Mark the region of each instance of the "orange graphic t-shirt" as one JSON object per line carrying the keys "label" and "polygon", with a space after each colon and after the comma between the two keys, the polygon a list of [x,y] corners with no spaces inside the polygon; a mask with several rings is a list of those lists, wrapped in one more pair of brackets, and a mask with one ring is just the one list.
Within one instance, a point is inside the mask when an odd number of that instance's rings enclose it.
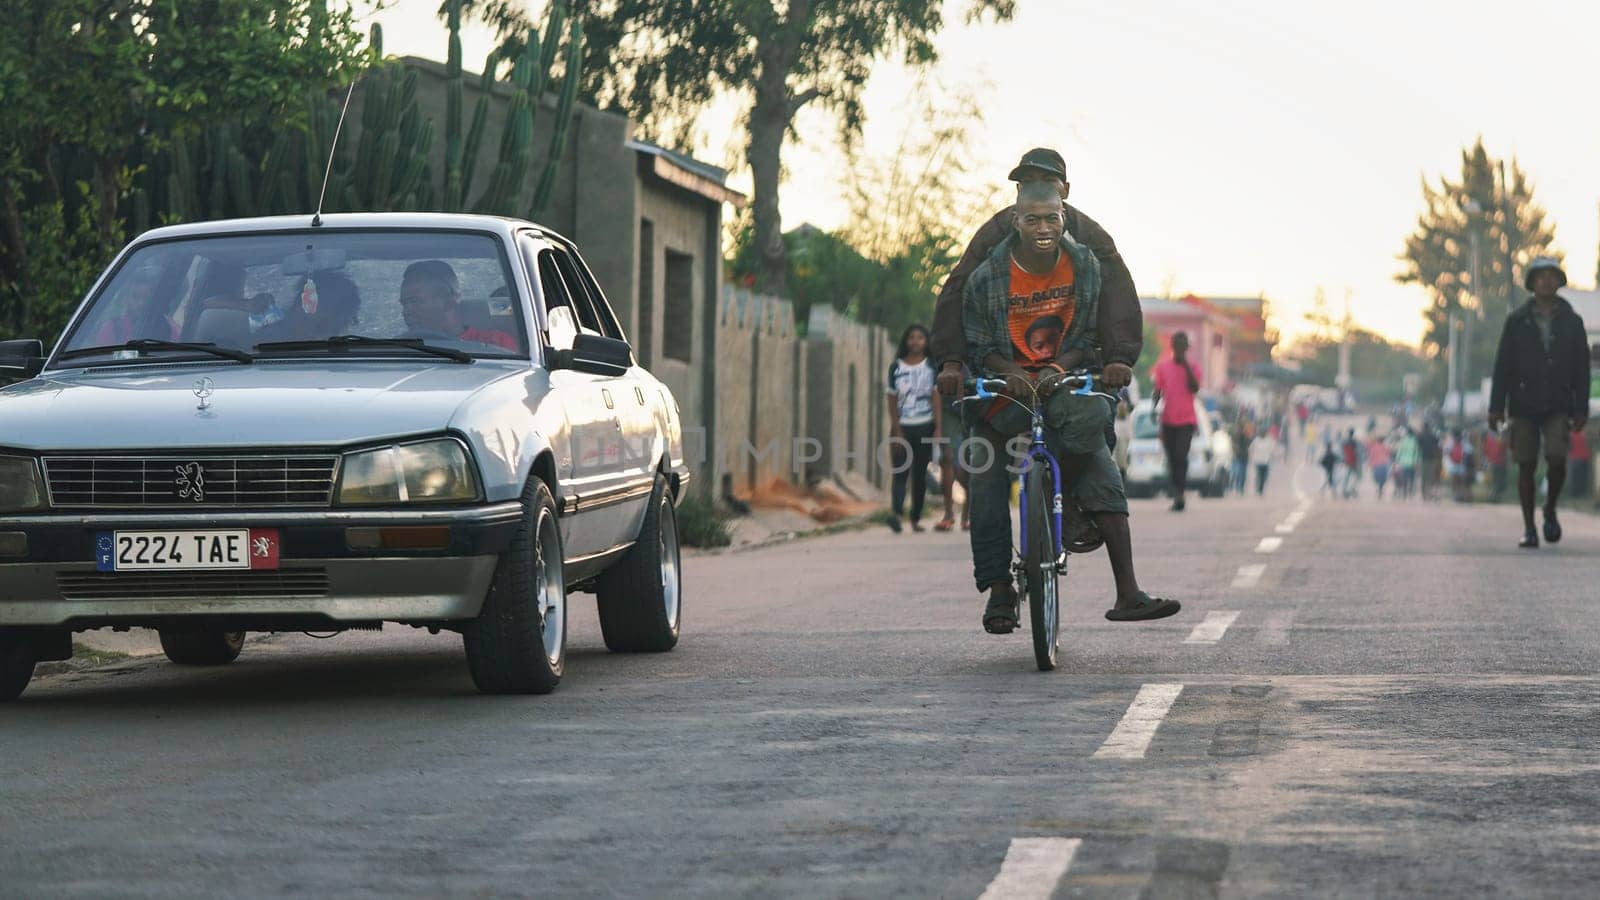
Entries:
{"label": "orange graphic t-shirt", "polygon": [[1059,354],[1062,342],[1074,319],[1076,308],[1074,284],[1074,268],[1069,254],[1061,251],[1055,266],[1050,272],[1040,275],[1031,274],[1019,266],[1013,256],[1011,263],[1008,308],[1008,327],[1013,347],[1014,359],[1029,371],[1034,371],[1054,361]]}

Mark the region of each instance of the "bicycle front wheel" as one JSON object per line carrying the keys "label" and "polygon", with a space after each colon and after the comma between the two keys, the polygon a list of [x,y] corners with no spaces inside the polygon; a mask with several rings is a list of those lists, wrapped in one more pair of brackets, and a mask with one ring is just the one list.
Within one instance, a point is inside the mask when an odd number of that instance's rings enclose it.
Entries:
{"label": "bicycle front wheel", "polygon": [[1027,502],[1027,545],[1024,552],[1025,579],[1035,660],[1039,671],[1050,671],[1056,668],[1058,655],[1059,603],[1055,524],[1053,512],[1054,486],[1049,467],[1036,460],[1026,478]]}

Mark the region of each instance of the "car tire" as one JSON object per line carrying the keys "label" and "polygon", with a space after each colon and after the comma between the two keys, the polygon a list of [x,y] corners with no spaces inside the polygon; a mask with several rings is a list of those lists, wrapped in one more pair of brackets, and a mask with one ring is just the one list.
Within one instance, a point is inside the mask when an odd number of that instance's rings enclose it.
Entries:
{"label": "car tire", "polygon": [[478,616],[461,629],[471,679],[480,692],[488,694],[546,694],[558,685],[564,670],[567,629],[567,600],[563,569],[563,555],[555,502],[548,486],[537,477],[531,479],[521,498],[525,514],[507,550],[500,557],[491,586]]}
{"label": "car tire", "polygon": [[31,642],[14,633],[0,632],[0,702],[14,701],[22,694],[32,677],[38,656]]}
{"label": "car tire", "polygon": [[598,611],[604,643],[612,652],[663,652],[672,650],[678,642],[681,626],[681,561],[676,525],[674,501],[664,476],[657,473],[654,489],[636,542],[622,557],[603,572],[597,582]]}
{"label": "car tire", "polygon": [[170,662],[181,665],[212,666],[232,663],[241,653],[245,637],[245,631],[226,631],[219,629],[160,629],[158,633],[162,650]]}

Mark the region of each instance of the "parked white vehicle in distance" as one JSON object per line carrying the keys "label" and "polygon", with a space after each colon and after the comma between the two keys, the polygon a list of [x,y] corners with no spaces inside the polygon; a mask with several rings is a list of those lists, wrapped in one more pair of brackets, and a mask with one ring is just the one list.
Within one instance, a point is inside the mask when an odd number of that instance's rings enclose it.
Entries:
{"label": "parked white vehicle in distance", "polygon": [[[1126,494],[1131,498],[1154,496],[1168,488],[1168,474],[1156,411],[1147,399],[1136,406],[1128,420],[1130,424],[1122,436],[1126,438],[1127,452],[1124,478]],[[1205,497],[1221,497],[1228,487],[1234,454],[1231,439],[1205,408],[1203,401],[1198,397],[1194,399],[1198,427],[1191,445],[1188,463],[1188,485]]]}

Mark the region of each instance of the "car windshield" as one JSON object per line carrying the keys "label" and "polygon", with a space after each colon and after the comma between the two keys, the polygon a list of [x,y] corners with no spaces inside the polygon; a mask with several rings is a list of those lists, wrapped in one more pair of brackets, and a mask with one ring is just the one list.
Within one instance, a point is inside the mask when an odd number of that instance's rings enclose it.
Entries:
{"label": "car windshield", "polygon": [[[197,354],[193,349],[159,347],[158,342],[204,344],[253,354],[292,355],[338,352],[343,356],[408,354],[415,351],[383,340],[408,339],[481,357],[527,357],[527,345],[520,304],[514,302],[507,260],[497,239],[481,233],[412,230],[379,232],[327,231],[215,237],[156,243],[139,248],[122,263],[63,344],[63,351],[87,363],[98,362],[93,348],[124,348],[131,340],[152,342],[136,349],[106,349],[107,362],[157,354],[165,358]],[[350,334],[379,340],[371,344],[319,343]],[[291,349],[269,346],[285,342],[314,342]]]}

